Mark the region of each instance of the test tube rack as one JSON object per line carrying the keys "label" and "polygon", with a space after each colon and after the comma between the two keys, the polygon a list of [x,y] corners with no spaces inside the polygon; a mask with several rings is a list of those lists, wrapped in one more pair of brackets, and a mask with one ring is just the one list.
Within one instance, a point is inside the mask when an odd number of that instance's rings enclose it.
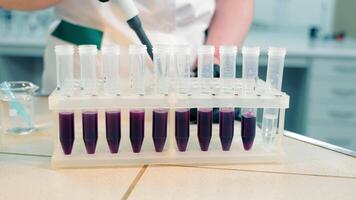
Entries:
{"label": "test tube rack", "polygon": [[[121,95],[112,95],[106,94],[99,89],[98,94],[94,96],[82,95],[79,87],[73,90],[73,95],[67,96],[56,90],[49,96],[49,108],[53,113],[53,119],[57,125],[52,128],[55,134],[52,162],[53,168],[111,167],[118,166],[134,166],[146,164],[180,164],[189,165],[255,163],[277,163],[282,161],[285,156],[281,143],[284,129],[285,111],[289,106],[289,96],[285,93],[272,88],[262,80],[257,80],[257,87],[252,91],[247,92],[243,90],[243,79],[234,79],[232,83],[232,95],[219,94],[221,79],[212,78],[211,83],[211,89],[216,93],[207,95],[194,92],[190,94],[180,94],[172,89],[170,95],[158,95],[150,91],[149,85],[146,94],[141,96],[130,94],[123,86]],[[252,149],[248,151],[243,150],[240,132],[240,122],[235,121],[233,142],[229,151],[223,151],[219,139],[219,124],[213,124],[210,146],[208,151],[201,151],[199,147],[196,124],[190,124],[190,135],[187,150],[183,152],[178,151],[174,133],[175,119],[175,110],[181,108],[214,108],[212,107],[257,108],[279,108],[279,118],[277,135],[273,146],[267,150],[262,144],[262,138],[260,129],[256,128],[256,137]],[[58,136],[58,113],[64,110],[72,110],[75,114],[75,139],[71,155],[64,155]],[[132,153],[129,136],[129,110],[133,108],[145,108],[145,135],[142,148],[140,153]],[[105,137],[105,110],[121,109],[121,138],[119,152],[115,154],[110,153]],[[98,140],[95,154],[87,154],[84,145],[82,135],[82,125],[81,112],[85,110],[96,110],[98,114]],[[167,138],[163,152],[156,152],[152,140],[152,112],[153,108],[169,108]],[[184,80],[192,85],[191,91],[195,91],[200,86],[199,79],[194,78]]]}

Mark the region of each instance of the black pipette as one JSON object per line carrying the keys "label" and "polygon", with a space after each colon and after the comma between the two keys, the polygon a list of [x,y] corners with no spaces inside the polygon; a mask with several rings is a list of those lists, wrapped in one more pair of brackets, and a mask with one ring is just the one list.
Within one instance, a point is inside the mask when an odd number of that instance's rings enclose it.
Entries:
{"label": "black pipette", "polygon": [[[134,4],[132,0],[116,0],[116,3],[119,7],[127,19],[127,22],[131,29],[135,32],[142,44],[146,45],[147,49],[147,53],[148,53],[151,59],[153,59],[152,46],[152,45],[145,32],[142,26],[141,20],[140,19],[138,15],[138,11]],[[109,0],[98,0],[101,2],[107,2],[111,0]]]}

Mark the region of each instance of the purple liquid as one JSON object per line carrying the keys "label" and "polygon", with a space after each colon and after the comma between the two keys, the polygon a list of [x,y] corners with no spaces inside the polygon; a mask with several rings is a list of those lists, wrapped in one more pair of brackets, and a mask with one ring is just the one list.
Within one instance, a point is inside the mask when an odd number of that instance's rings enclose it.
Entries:
{"label": "purple liquid", "polygon": [[230,149],[234,133],[234,121],[235,113],[233,108],[222,108],[221,110],[220,108],[219,119],[220,122],[219,127],[219,132],[221,144],[224,151],[229,151]]}
{"label": "purple liquid", "polygon": [[168,110],[166,109],[157,109],[153,110],[153,130],[152,135],[155,148],[156,152],[162,152],[164,147],[167,135],[167,128]]}
{"label": "purple liquid", "polygon": [[244,149],[246,150],[250,150],[252,147],[254,141],[256,128],[256,118],[254,114],[250,112],[247,112],[243,114],[241,118],[241,135],[243,143]]}
{"label": "purple liquid", "polygon": [[212,135],[212,119],[213,121],[212,115],[213,109],[209,108],[204,108],[202,109],[198,109],[198,138],[201,150],[204,151],[208,151],[209,146]]}
{"label": "purple liquid", "polygon": [[187,145],[189,139],[190,129],[189,125],[190,117],[190,109],[179,109],[175,111],[175,136],[177,144],[178,150],[182,152],[186,151]]}
{"label": "purple liquid", "polygon": [[75,134],[74,119],[74,113],[72,112],[59,112],[59,137],[62,148],[63,151],[65,155],[67,155],[71,154],[75,137],[74,132]]}
{"label": "purple liquid", "polygon": [[111,153],[116,153],[118,152],[121,136],[121,112],[119,111],[107,111],[106,113],[105,111],[106,121],[106,139]]}
{"label": "purple liquid", "polygon": [[144,125],[145,111],[142,109],[136,109],[130,111],[130,138],[132,149],[134,153],[139,153],[141,149],[144,137]]}
{"label": "purple liquid", "polygon": [[86,150],[88,154],[94,154],[95,152],[98,136],[98,115],[96,111],[86,111],[82,113],[82,117],[83,135],[83,139],[85,144]]}

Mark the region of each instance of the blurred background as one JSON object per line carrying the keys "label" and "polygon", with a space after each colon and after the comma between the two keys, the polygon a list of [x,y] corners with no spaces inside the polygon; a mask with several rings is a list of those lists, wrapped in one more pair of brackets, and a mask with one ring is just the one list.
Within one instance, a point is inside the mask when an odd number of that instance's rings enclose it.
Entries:
{"label": "blurred background", "polygon": [[[284,73],[283,90],[291,96],[290,107],[287,112],[286,129],[317,139],[351,149],[356,150],[356,35],[356,11],[356,0],[255,0],[255,14],[252,28],[244,44],[251,46],[261,46],[262,50],[260,61],[260,77],[264,78],[266,73],[267,56],[266,51],[269,46],[281,46],[287,48],[287,54]],[[25,80],[30,81],[40,86],[43,68],[42,59],[47,36],[54,21],[55,17],[51,9],[29,13],[14,11],[0,10],[0,81]],[[241,54],[239,60],[238,70],[241,70]]]}

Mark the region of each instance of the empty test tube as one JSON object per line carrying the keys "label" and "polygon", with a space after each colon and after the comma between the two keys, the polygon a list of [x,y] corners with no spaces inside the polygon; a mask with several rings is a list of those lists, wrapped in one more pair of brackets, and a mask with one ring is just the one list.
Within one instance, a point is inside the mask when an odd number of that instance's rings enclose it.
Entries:
{"label": "empty test tube", "polygon": [[191,93],[190,88],[190,80],[189,82],[190,77],[191,57],[191,47],[187,45],[176,45],[178,46],[174,46],[172,51],[173,53],[173,68],[176,70],[177,74],[177,78],[178,82],[177,83],[178,88],[178,93],[183,94],[189,94]]}
{"label": "empty test tube", "polygon": [[141,150],[142,144],[144,139],[145,121],[145,110],[143,109],[134,109],[130,110],[130,138],[132,149],[134,153],[139,153]]}
{"label": "empty test tube", "polygon": [[[243,84],[244,95],[252,95],[257,85],[258,77],[258,69],[260,49],[257,47],[242,47],[243,64],[242,75],[243,80]],[[241,117],[241,135],[243,143],[244,149],[249,150],[252,148],[256,132],[256,124],[257,108],[242,108],[241,111],[242,116]]]}
{"label": "empty test tube", "polygon": [[237,47],[235,46],[220,46],[219,50],[220,58],[220,79],[222,79],[222,93],[227,94],[233,94],[233,80],[235,79],[236,75],[236,67]]}
{"label": "empty test tube", "polygon": [[214,54],[215,50],[214,46],[208,45],[204,45],[199,47],[197,52],[198,54],[198,77],[200,84],[201,91],[199,91],[203,94],[211,94],[212,90],[211,89],[211,80],[213,79],[214,71]]}
{"label": "empty test tube", "polygon": [[72,92],[74,87],[74,74],[73,76],[74,70],[74,59],[73,61],[74,53],[74,47],[71,45],[58,45],[56,46],[55,47],[56,61],[57,83],[57,90],[59,90],[61,94],[67,95],[71,95]]}
{"label": "empty test tube", "polygon": [[134,94],[140,95],[144,95],[145,93],[145,78],[146,62],[145,64],[146,49],[147,49],[145,45],[140,45],[134,44],[136,45],[130,45],[129,49],[130,63],[129,61],[130,69],[130,79],[131,89]]}
{"label": "empty test tube", "polygon": [[104,85],[105,93],[109,94],[118,95],[120,92],[120,82],[119,61],[119,56],[120,50],[118,46],[116,45],[105,45],[107,46],[102,46],[101,50],[102,54],[102,58],[104,75]]}
{"label": "empty test tube", "polygon": [[81,86],[84,93],[84,94],[91,95],[96,95],[97,93],[97,84],[98,80],[97,73],[97,49],[96,45],[80,45],[79,48],[80,63],[81,81]]}
{"label": "empty test tube", "polygon": [[63,151],[65,155],[67,155],[71,154],[75,137],[74,112],[70,111],[62,111],[60,112],[59,113],[59,137],[62,148]]}
{"label": "empty test tube", "polygon": [[87,153],[90,154],[94,154],[95,152],[96,147],[98,138],[98,115],[97,111],[84,111],[82,114],[82,122],[83,134],[83,138]]}
{"label": "empty test tube", "polygon": [[[266,82],[270,87],[270,89],[275,88],[273,89],[281,90],[282,83],[283,77],[284,61],[286,53],[286,48],[276,48],[272,47],[268,49],[268,54],[267,75]],[[263,110],[262,131],[262,135],[263,143],[265,147],[271,147],[272,144],[277,133],[278,111],[278,109],[272,108],[266,108]]]}
{"label": "empty test tube", "polygon": [[155,91],[157,94],[161,94],[168,95],[169,89],[170,84],[171,84],[168,76],[170,65],[170,57],[171,53],[170,50],[170,46],[166,45],[155,45],[153,48],[153,53],[154,71]]}

